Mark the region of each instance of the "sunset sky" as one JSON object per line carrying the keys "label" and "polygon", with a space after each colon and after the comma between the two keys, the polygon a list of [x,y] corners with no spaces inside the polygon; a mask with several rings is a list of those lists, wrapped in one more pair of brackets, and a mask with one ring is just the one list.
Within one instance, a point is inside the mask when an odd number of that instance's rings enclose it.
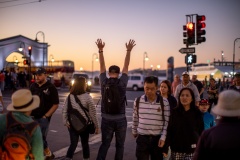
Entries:
{"label": "sunset sky", "polygon": [[[151,64],[155,70],[158,64],[163,69],[167,69],[167,58],[173,55],[175,62],[175,67],[185,66],[184,58],[184,54],[179,53],[179,49],[186,47],[183,43],[183,26],[186,22],[186,14],[197,14],[206,16],[206,42],[196,46],[197,63],[206,63],[208,59],[211,61],[221,59],[221,51],[224,51],[224,56],[227,61],[232,61],[234,40],[240,37],[240,0],[234,0],[152,0],[43,0],[39,3],[38,0],[8,0],[0,0],[0,18],[1,22],[0,31],[0,39],[6,38],[18,35],[22,35],[34,40],[38,31],[44,32],[45,36],[45,40],[50,46],[48,49],[48,55],[53,55],[55,60],[73,60],[77,71],[81,66],[85,70],[91,70],[92,64],[92,57],[94,53],[99,53],[95,41],[100,37],[106,44],[104,50],[104,54],[107,68],[114,63],[122,68],[126,51],[125,43],[132,39],[136,40],[136,45],[132,52],[129,69],[143,68],[143,57],[145,51],[150,59],[145,64],[145,68],[150,68]],[[236,44],[236,61],[240,60],[240,39]],[[94,70],[99,70],[99,62],[94,62]],[[40,33],[37,38],[42,42],[43,38]]]}

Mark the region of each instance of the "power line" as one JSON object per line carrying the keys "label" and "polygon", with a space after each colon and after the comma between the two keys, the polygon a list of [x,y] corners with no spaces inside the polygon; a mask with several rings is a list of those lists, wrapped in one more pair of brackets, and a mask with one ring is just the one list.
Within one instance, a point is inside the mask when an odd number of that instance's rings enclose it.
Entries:
{"label": "power line", "polygon": [[6,1],[0,2],[1,3],[6,3],[11,2],[18,1],[20,0],[8,0],[10,1]]}
{"label": "power line", "polygon": [[[44,1],[48,1],[46,0],[37,0],[39,1],[35,1],[23,3],[12,5],[1,7],[0,8],[6,8],[18,6],[29,4],[34,3],[38,3]],[[13,2],[14,1],[20,1],[18,0],[11,0],[2,2],[1,3]]]}

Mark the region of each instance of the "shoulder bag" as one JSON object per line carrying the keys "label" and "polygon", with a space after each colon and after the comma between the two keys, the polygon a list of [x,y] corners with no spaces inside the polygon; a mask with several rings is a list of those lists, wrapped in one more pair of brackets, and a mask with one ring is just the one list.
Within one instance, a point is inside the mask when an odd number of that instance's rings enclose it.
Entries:
{"label": "shoulder bag", "polygon": [[69,94],[68,96],[68,108],[67,110],[68,120],[72,129],[76,131],[78,133],[80,133],[86,129],[87,127],[88,122],[87,121],[79,112],[78,110],[73,108],[71,103],[70,96]]}
{"label": "shoulder bag", "polygon": [[86,128],[90,134],[94,134],[95,132],[95,126],[93,122],[90,118],[88,114],[85,112],[89,112],[89,110],[82,105],[81,102],[75,94],[74,97],[76,101],[82,109],[83,110],[85,114],[88,119],[87,123],[87,127]]}

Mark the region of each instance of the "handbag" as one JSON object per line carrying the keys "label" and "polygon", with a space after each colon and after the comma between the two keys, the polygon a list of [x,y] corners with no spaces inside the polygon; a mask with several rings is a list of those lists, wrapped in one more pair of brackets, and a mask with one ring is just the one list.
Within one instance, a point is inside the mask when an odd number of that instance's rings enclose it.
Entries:
{"label": "handbag", "polygon": [[67,112],[68,120],[72,129],[78,133],[80,133],[86,129],[88,124],[87,120],[80,114],[78,110],[73,108],[70,100],[70,94],[68,97],[68,107]]}
{"label": "handbag", "polygon": [[80,106],[84,112],[87,118],[88,118],[87,127],[86,128],[90,134],[94,134],[95,132],[95,126],[93,122],[90,118],[86,112],[89,112],[89,110],[82,105],[81,102],[75,94],[74,96],[75,100]]}

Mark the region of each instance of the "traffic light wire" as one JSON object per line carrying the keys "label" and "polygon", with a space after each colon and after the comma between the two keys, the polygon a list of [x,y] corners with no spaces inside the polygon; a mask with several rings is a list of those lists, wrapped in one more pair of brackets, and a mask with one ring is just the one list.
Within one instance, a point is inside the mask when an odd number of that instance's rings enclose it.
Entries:
{"label": "traffic light wire", "polygon": [[[6,8],[18,6],[25,5],[33,3],[38,3],[44,1],[48,1],[46,0],[35,0],[37,1],[26,2],[24,3],[14,4],[7,6],[0,7],[1,8]],[[0,2],[1,3],[9,3],[19,1],[21,0],[6,0],[8,1],[4,1]]]}

